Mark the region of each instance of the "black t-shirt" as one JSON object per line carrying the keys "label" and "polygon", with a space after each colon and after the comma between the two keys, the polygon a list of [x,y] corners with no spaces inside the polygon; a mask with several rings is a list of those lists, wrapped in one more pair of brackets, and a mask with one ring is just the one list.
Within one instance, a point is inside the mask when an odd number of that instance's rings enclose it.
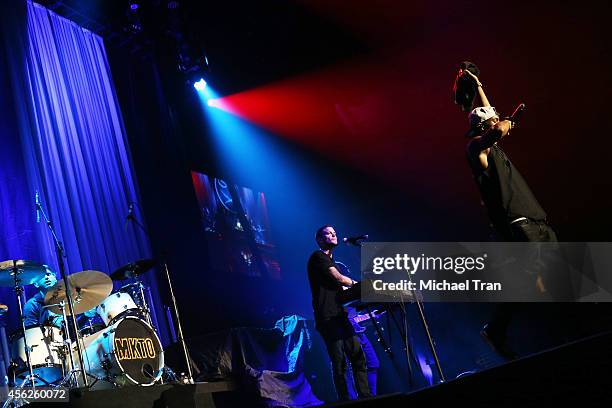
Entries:
{"label": "black t-shirt", "polygon": [[330,275],[329,270],[331,266],[337,267],[331,257],[319,250],[311,255],[308,261],[308,275],[312,296],[312,303],[314,312],[315,320],[320,321],[341,316],[346,316],[346,313],[337,299],[338,293],[342,290],[342,286]]}

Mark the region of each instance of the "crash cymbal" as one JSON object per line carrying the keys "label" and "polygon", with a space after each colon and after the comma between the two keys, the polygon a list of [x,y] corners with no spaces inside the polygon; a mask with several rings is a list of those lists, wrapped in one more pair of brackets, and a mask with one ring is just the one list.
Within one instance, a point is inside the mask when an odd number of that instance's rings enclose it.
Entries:
{"label": "crash cymbal", "polygon": [[[89,270],[69,275],[68,278],[71,289],[71,294],[74,304],[74,313],[79,314],[97,306],[111,293],[113,286],[112,281],[109,276],[102,272]],[[66,299],[66,290],[63,279],[48,290],[45,297],[45,305],[55,305]],[[50,306],[49,310],[60,315],[62,312],[60,306]],[[66,313],[71,314],[67,306]]]}
{"label": "crash cymbal", "polygon": [[142,274],[146,272],[155,266],[157,262],[152,259],[142,259],[135,262],[124,265],[119,268],[113,272],[110,276],[112,280],[125,280]]}
{"label": "crash cymbal", "polygon": [[0,262],[0,286],[15,286],[15,271],[17,274],[17,278],[19,286],[26,286],[32,284],[45,276],[47,270],[47,266],[33,261],[21,260],[9,260]]}

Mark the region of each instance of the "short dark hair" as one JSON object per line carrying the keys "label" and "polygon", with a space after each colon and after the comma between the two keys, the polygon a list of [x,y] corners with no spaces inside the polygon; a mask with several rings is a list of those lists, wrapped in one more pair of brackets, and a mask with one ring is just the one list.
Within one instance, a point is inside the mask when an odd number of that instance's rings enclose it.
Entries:
{"label": "short dark hair", "polygon": [[333,226],[329,224],[325,224],[317,229],[315,236],[315,239],[318,244],[319,240],[323,237],[323,230],[329,227],[333,227]]}

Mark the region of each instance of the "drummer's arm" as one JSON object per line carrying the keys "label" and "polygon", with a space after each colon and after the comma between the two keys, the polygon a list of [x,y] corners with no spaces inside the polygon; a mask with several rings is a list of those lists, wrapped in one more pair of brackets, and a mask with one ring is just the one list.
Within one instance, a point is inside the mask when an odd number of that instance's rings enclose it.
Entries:
{"label": "drummer's arm", "polygon": [[47,319],[47,322],[52,325],[61,328],[63,323],[63,316],[49,311]]}

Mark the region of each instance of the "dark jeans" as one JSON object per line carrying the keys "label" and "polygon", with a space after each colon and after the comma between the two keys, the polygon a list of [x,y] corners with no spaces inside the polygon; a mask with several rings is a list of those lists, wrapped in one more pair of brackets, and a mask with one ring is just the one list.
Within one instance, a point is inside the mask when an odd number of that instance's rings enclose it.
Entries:
{"label": "dark jeans", "polygon": [[346,316],[316,322],[317,329],[323,338],[332,364],[333,378],[336,391],[340,400],[349,400],[350,398],[346,379],[347,367],[347,358],[350,363],[352,368],[356,391],[360,398],[368,397],[372,396],[369,388],[366,364],[366,359],[359,340]]}
{"label": "dark jeans", "polygon": [[[511,236],[504,238],[508,241],[517,242],[557,242],[557,237],[555,232],[545,221],[536,221],[527,219],[522,220],[510,225]],[[521,305],[520,303],[499,303],[496,307],[492,317],[488,324],[490,333],[501,337],[505,336],[513,315]]]}
{"label": "dark jeans", "polygon": [[[366,359],[367,373],[369,388],[372,396],[377,396],[377,373],[380,363],[375,350],[373,346],[365,332],[357,333],[357,335]],[[356,392],[352,384],[352,380],[353,376],[351,367],[349,367],[348,384],[349,393],[352,399],[356,398]]]}
{"label": "dark jeans", "polygon": [[363,351],[366,359],[367,372],[369,387],[370,391],[373,396],[377,395],[377,371],[380,366],[380,363],[376,354],[376,352],[372,344],[369,340],[365,332],[357,334]]}
{"label": "dark jeans", "polygon": [[557,242],[557,236],[553,229],[544,221],[537,221],[526,219],[527,220],[522,220],[515,223],[510,226],[512,236],[510,241],[519,242]]}

